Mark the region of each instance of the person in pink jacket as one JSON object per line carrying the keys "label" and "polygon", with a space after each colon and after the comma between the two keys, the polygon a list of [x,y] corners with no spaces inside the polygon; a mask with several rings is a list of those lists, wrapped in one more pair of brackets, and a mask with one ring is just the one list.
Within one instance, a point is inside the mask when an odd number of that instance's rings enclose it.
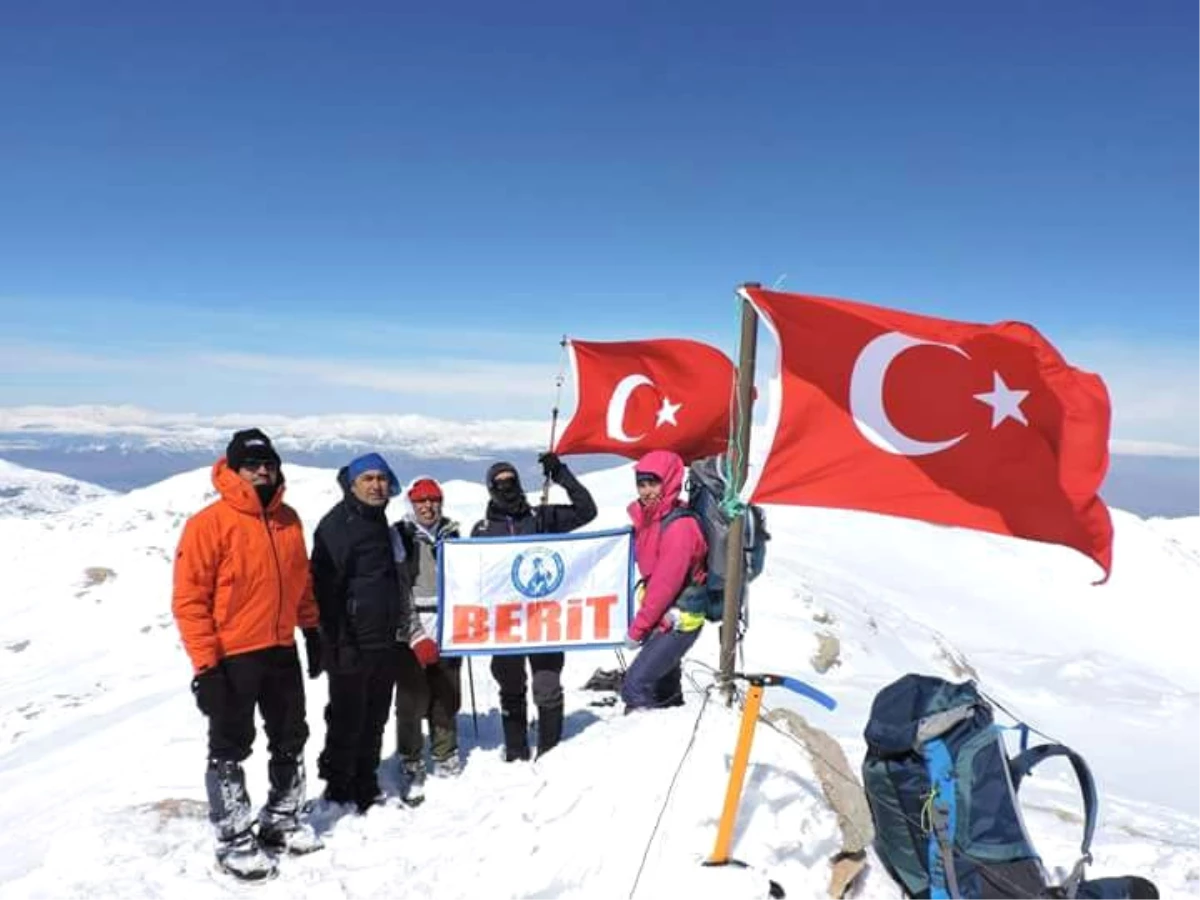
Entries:
{"label": "person in pink jacket", "polygon": [[642,603],[630,626],[625,646],[642,648],[627,670],[621,689],[626,711],[682,705],[681,660],[695,642],[705,622],[702,614],[681,612],[675,604],[687,587],[704,582],[707,546],[699,524],[693,515],[669,515],[685,505],[681,498],[685,466],[679,455],[668,451],[653,451],[644,456],[635,467],[638,499],[627,508],[634,527],[635,554],[643,585]]}

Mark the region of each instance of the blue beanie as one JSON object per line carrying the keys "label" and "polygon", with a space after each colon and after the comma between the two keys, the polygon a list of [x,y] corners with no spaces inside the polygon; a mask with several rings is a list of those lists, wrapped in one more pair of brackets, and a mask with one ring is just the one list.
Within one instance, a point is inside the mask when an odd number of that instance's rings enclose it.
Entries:
{"label": "blue beanie", "polygon": [[400,491],[400,485],[396,476],[382,456],[377,453],[369,453],[353,459],[347,466],[348,477],[351,483],[366,472],[377,471],[385,473],[389,481],[389,496],[396,496]]}

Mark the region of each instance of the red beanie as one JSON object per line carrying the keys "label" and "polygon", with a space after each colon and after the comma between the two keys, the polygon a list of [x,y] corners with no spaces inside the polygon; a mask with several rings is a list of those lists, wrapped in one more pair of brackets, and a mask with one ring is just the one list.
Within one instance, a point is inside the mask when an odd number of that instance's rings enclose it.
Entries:
{"label": "red beanie", "polygon": [[433,478],[421,478],[413,483],[408,492],[408,496],[411,501],[431,500],[435,500],[439,501],[443,500],[443,494],[439,485]]}

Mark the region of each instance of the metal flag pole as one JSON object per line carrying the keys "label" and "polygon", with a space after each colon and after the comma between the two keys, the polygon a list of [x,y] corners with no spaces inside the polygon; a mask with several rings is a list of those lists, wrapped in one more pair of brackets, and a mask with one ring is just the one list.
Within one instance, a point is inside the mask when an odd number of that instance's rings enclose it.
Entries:
{"label": "metal flag pole", "polygon": [[[750,303],[741,297],[741,324],[739,360],[737,371],[735,432],[727,464],[729,468],[729,482],[735,494],[740,491],[747,478],[757,337],[757,313]],[[744,582],[744,528],[746,512],[743,508],[731,523],[727,549],[723,615],[720,632],[719,681],[728,706],[732,705],[734,694],[732,679],[735,666],[738,625]],[[746,283],[742,287],[759,287],[759,283]]]}
{"label": "metal flag pole", "polygon": [[[560,410],[562,389],[565,379],[566,354],[569,341],[565,334],[560,341],[560,367],[555,380],[556,394],[552,413],[548,451],[553,452],[556,439],[556,431]],[[543,483],[541,495],[540,505],[544,507],[548,504],[551,481],[550,477],[546,476]]]}

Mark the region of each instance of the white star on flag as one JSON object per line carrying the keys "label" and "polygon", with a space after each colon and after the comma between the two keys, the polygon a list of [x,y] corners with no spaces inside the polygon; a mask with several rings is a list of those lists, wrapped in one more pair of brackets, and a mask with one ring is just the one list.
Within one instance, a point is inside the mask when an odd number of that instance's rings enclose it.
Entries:
{"label": "white star on flag", "polygon": [[975,399],[992,407],[992,420],[991,427],[994,429],[1009,417],[1024,425],[1028,426],[1028,421],[1020,406],[1030,392],[1026,390],[1014,390],[1009,387],[998,372],[994,371],[993,389],[989,392],[973,395]]}
{"label": "white star on flag", "polygon": [[669,424],[673,426],[677,426],[676,414],[682,407],[682,403],[671,403],[670,399],[664,395],[661,407],[657,412],[656,423],[656,427],[660,427],[665,424]]}

